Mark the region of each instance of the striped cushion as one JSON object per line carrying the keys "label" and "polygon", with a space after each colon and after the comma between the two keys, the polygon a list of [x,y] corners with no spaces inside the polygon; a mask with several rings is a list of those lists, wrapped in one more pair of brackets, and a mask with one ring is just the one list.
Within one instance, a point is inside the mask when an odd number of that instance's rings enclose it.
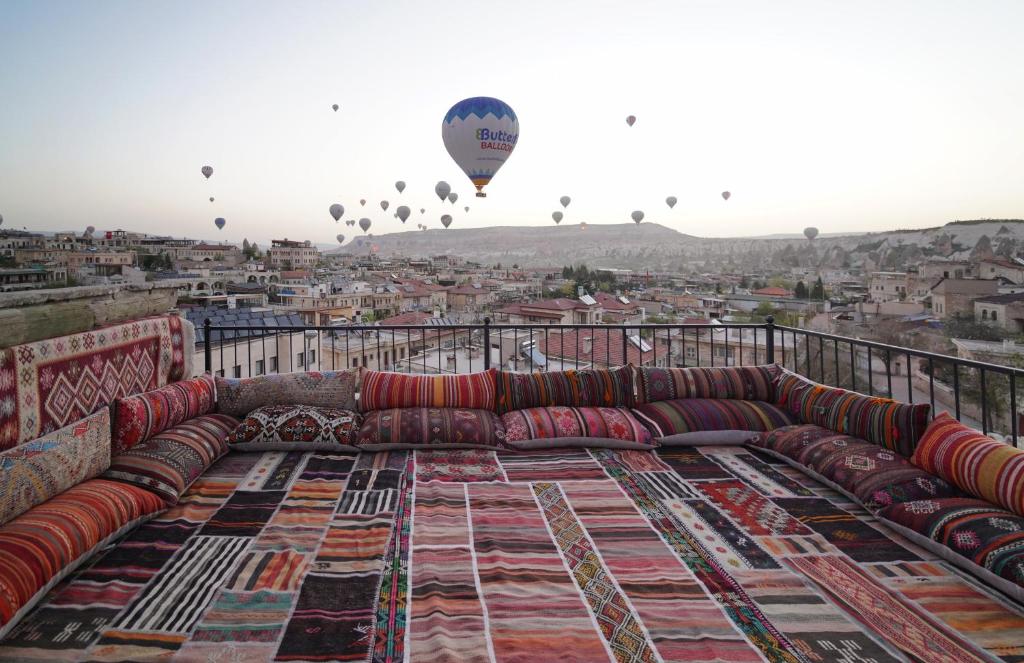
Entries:
{"label": "striped cushion", "polygon": [[552,406],[585,407],[609,407],[630,406],[633,402],[633,367],[627,366],[610,369],[594,369],[523,373],[499,371],[497,375],[498,391],[496,410],[499,414],[521,409]]}
{"label": "striped cushion", "polygon": [[506,432],[506,440],[510,445],[520,448],[536,448],[537,445],[516,444],[536,440],[552,440],[551,447],[560,446],[557,439],[580,438],[590,438],[596,441],[614,440],[628,443],[631,448],[653,448],[651,433],[625,407],[578,407],[553,406],[518,410],[501,415]]}
{"label": "striped cushion", "polygon": [[705,398],[750,400],[775,402],[774,380],[780,369],[777,365],[773,365],[743,367],[673,368],[639,367],[636,372],[636,402],[640,404],[685,398]]}
{"label": "striped cushion", "polygon": [[260,407],[279,405],[303,405],[356,410],[356,392],[360,369],[335,371],[318,371],[294,372],[256,376],[247,378],[216,378],[217,411],[234,417],[243,418]]}
{"label": "striped cushion", "polygon": [[797,374],[782,369],[776,383],[776,403],[787,409],[803,423],[812,424],[875,443],[909,458],[928,423],[931,407],[928,403],[908,404],[884,398],[872,397],[838,388],[817,384]]}
{"label": "striped cushion", "polygon": [[190,419],[213,411],[215,403],[215,386],[212,376],[207,375],[170,384],[164,387],[130,397],[117,399],[113,405],[114,418],[112,436],[114,453],[129,449],[159,433]]}
{"label": "striped cushion", "polygon": [[481,372],[459,375],[424,375],[366,370],[363,374],[358,407],[362,412],[398,408],[452,408],[494,410],[496,393],[495,368]]}
{"label": "striped cushion", "polygon": [[1024,517],[1024,451],[994,440],[962,424],[947,413],[942,413],[927,428],[912,456],[912,462],[923,470],[946,479],[967,493],[1008,509]]}
{"label": "striped cushion", "polygon": [[78,422],[16,447],[0,452],[0,525],[81,482],[99,475],[110,465],[110,419],[108,406],[99,411]]}
{"label": "striped cushion", "polygon": [[400,449],[439,449],[484,447],[489,448],[507,448],[505,442],[505,429],[500,418],[492,410],[449,408],[397,408],[370,412],[365,415],[355,443],[360,450],[369,451]]}
{"label": "striped cushion", "polygon": [[208,468],[227,451],[226,437],[239,422],[229,415],[210,414],[197,417],[163,432],[114,457],[108,470],[103,474],[103,478],[129,483],[152,491],[169,505],[176,503],[183,492]]}
{"label": "striped cushion", "polygon": [[638,405],[633,411],[652,431],[656,437],[664,437],[681,433],[716,430],[768,431],[795,423],[794,419],[788,412],[767,402],[723,399],[682,398]]}
{"label": "striped cushion", "polygon": [[0,637],[45,594],[50,585],[87,558],[105,540],[135,522],[164,508],[164,504],[154,493],[131,485],[100,479],[91,479],[70,489],[13,520],[0,529]]}

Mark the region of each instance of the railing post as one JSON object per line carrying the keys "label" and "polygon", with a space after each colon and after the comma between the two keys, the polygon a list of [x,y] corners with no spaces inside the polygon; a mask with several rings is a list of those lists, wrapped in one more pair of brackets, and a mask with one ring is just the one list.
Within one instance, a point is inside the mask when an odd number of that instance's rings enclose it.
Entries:
{"label": "railing post", "polygon": [[768,315],[765,319],[766,343],[766,363],[771,364],[775,364],[774,339],[774,331],[775,327],[774,322],[774,318],[772,315]]}
{"label": "railing post", "polygon": [[489,317],[484,318],[483,338],[484,352],[483,356],[484,362],[484,370],[490,370],[491,358],[490,352],[491,348],[490,341],[490,325],[491,321]]}
{"label": "railing post", "polygon": [[212,373],[212,348],[210,335],[211,331],[211,320],[207,318],[203,322],[204,336],[204,369],[206,373]]}

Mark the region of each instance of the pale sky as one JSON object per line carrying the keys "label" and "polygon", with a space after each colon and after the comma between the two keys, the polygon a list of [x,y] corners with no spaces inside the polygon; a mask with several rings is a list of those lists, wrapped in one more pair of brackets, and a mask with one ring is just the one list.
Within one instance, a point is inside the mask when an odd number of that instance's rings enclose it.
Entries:
{"label": "pale sky", "polygon": [[[876,0],[596,2],[589,0],[500,3],[362,2],[76,2],[0,0],[0,208],[5,228],[51,229],[112,228],[236,241],[281,236],[330,243],[338,231],[353,237],[359,229],[333,223],[327,207],[340,201],[348,218],[371,217],[374,233],[394,232],[453,213],[455,226],[549,225],[560,195],[573,197],[563,223],[625,223],[636,208],[648,219],[697,236],[733,236],[794,232],[815,224],[825,233],[933,226],[958,218],[1024,217],[1024,3],[1020,0]],[[519,144],[480,200],[444,149],[439,125],[447,109],[460,98],[495,95],[514,108],[521,124]],[[446,179],[461,196],[454,210],[432,194],[436,181]],[[399,203],[415,209],[406,227],[391,215]],[[199,172],[205,163],[216,169],[209,182]],[[402,196],[392,186],[401,178],[409,185]],[[228,220],[221,233],[212,224],[218,215]],[[673,211],[663,201],[670,194],[680,199]]]}

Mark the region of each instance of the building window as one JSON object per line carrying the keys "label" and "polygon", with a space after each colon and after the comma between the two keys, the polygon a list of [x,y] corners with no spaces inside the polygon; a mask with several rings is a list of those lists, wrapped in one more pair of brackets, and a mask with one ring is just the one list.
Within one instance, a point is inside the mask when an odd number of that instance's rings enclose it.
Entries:
{"label": "building window", "polygon": [[694,347],[690,346],[689,345],[686,349],[686,357],[689,359],[695,359],[697,355],[696,356],[696,351]]}
{"label": "building window", "polygon": [[263,375],[265,372],[265,363],[263,359],[259,360],[256,360],[256,375]]}
{"label": "building window", "polygon": [[309,353],[309,363],[311,367],[315,362],[316,360],[316,351],[314,350],[310,350]]}
{"label": "building window", "polygon": [[997,319],[997,313],[994,309],[991,313],[991,319],[994,323]]}
{"label": "building window", "polygon": [[241,366],[236,364],[233,368],[233,377],[236,378],[240,378],[241,376]]}
{"label": "building window", "polygon": [[405,359],[405,348],[403,347],[399,349],[400,353],[400,359]]}
{"label": "building window", "polygon": [[301,352],[296,355],[297,366],[299,367],[303,367],[304,365],[304,353]]}
{"label": "building window", "polygon": [[271,366],[271,372],[275,373],[279,372],[278,357],[275,356],[270,358]]}
{"label": "building window", "polygon": [[389,354],[387,350],[384,353],[384,362],[385,366],[388,365],[389,361]]}
{"label": "building window", "polygon": [[983,309],[982,314],[982,320],[984,321],[988,320],[988,311]]}
{"label": "building window", "polygon": [[352,361],[352,367],[354,368],[359,366],[359,359],[353,356]]}

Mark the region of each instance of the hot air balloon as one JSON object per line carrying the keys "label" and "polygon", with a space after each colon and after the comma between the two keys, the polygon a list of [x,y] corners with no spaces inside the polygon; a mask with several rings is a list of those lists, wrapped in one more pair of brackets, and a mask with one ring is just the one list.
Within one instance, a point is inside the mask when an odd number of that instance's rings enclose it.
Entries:
{"label": "hot air balloon", "polygon": [[668,205],[670,209],[674,207],[677,202],[677,198],[674,196],[670,196],[666,198],[666,204]]}
{"label": "hot air balloon", "polygon": [[425,213],[425,208],[420,208],[420,211],[421,215]]}
{"label": "hot air balloon", "polygon": [[585,221],[580,223],[580,229],[582,230],[586,230],[587,226],[587,224]]}
{"label": "hot air balloon", "polygon": [[557,226],[560,222],[563,218],[563,213],[560,211],[556,211],[552,213],[552,217]]}
{"label": "hot air balloon", "polygon": [[721,195],[723,199],[727,201],[731,197],[731,193],[728,191],[724,191]]}
{"label": "hot air balloon", "polygon": [[451,215],[446,214],[441,216],[441,221],[442,225],[446,228],[448,228],[452,222],[452,218]]}
{"label": "hot air balloon", "polygon": [[442,125],[442,137],[447,151],[476,187],[478,197],[485,197],[484,188],[502,166],[515,147],[519,137],[518,119],[514,111],[503,101],[489,97],[475,97],[462,100],[451,107],[445,116]]}
{"label": "hot air balloon", "polygon": [[91,225],[90,225],[86,227],[85,231],[87,235],[92,235],[95,231],[95,227]]}
{"label": "hot air balloon", "polygon": [[354,226],[355,224],[355,220],[351,219],[350,220],[346,220],[346,226]]}
{"label": "hot air balloon", "polygon": [[215,199],[214,197],[210,197],[209,200],[212,204],[213,203]]}
{"label": "hot air balloon", "polygon": [[404,224],[409,217],[411,213],[411,211],[409,207],[403,205],[398,207],[396,211],[396,215]]}
{"label": "hot air balloon", "polygon": [[443,181],[439,181],[435,186],[435,192],[438,196],[443,203],[451,191],[451,186],[447,182]]}
{"label": "hot air balloon", "polygon": [[816,238],[819,233],[818,229],[815,227],[806,227],[803,232],[805,236],[808,240],[812,240]]}
{"label": "hot air balloon", "polygon": [[452,192],[447,197],[448,201],[453,204],[457,201],[458,197],[458,193]]}
{"label": "hot air balloon", "polygon": [[464,208],[464,212],[467,213],[469,212],[469,206],[465,206]]}
{"label": "hot air balloon", "polygon": [[360,219],[358,223],[361,229],[365,232],[371,227],[372,223],[370,219],[365,217]]}
{"label": "hot air balloon", "polygon": [[385,200],[380,202],[380,207],[381,205],[382,210],[387,211],[389,205],[388,201]]}
{"label": "hot air balloon", "polygon": [[365,206],[366,202],[366,200],[364,199],[360,199],[360,201],[359,201],[361,206]]}
{"label": "hot air balloon", "polygon": [[337,104],[333,104],[332,107],[333,111],[336,112],[339,110],[339,105]]}
{"label": "hot air balloon", "polygon": [[637,210],[632,212],[631,217],[634,222],[638,224],[642,221],[644,217],[644,212]]}
{"label": "hot air balloon", "polygon": [[223,218],[217,217],[214,222],[217,228],[222,230],[226,223],[225,219]]}
{"label": "hot air balloon", "polygon": [[395,183],[395,187],[399,193],[402,193],[406,187],[406,183],[403,181],[398,181]]}
{"label": "hot air balloon", "polygon": [[628,126],[632,127],[636,121],[636,117],[633,115],[629,115],[626,119],[626,124],[627,122]]}
{"label": "hot air balloon", "polygon": [[4,216],[0,215],[0,225],[2,225],[3,221],[3,217]]}
{"label": "hot air balloon", "polygon": [[427,226],[425,225],[423,226],[422,226],[421,230],[423,230],[423,231],[427,230]]}
{"label": "hot air balloon", "polygon": [[212,176],[213,172],[213,168],[207,165],[202,167],[201,171],[205,178],[208,179]]}
{"label": "hot air balloon", "polygon": [[562,196],[559,200],[559,201],[563,207],[563,208],[567,208],[571,201],[571,198],[568,196]]}
{"label": "hot air balloon", "polygon": [[329,206],[329,212],[336,222],[337,222],[344,213],[344,207],[340,204],[336,203]]}
{"label": "hot air balloon", "polygon": [[342,234],[337,234],[336,238],[339,244],[342,244],[344,242],[345,236]]}

